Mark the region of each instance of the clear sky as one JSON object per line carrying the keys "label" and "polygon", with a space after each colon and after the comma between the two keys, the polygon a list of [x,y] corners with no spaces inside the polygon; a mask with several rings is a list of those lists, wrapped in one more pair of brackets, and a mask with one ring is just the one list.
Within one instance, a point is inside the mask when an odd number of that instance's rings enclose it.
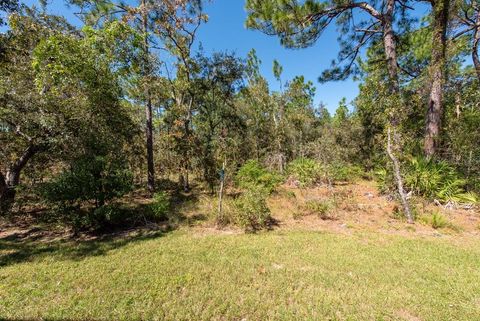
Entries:
{"label": "clear sky", "polygon": [[[245,29],[246,12],[244,8],[245,0],[215,0],[205,5],[205,10],[209,17],[209,22],[201,27],[198,34],[198,38],[207,54],[216,51],[233,51],[239,56],[245,58],[250,49],[255,48],[262,63],[261,71],[271,85],[272,90],[277,90],[279,86],[273,75],[272,68],[273,60],[277,59],[283,66],[282,80],[285,81],[302,74],[307,80],[311,80],[317,88],[315,99],[316,106],[321,102],[326,104],[329,110],[335,110],[341,98],[346,97],[348,102],[354,99],[358,93],[358,84],[351,80],[319,84],[317,80],[322,71],[330,66],[332,60],[336,57],[338,48],[336,31],[334,25],[325,32],[315,46],[305,49],[286,49],[281,46],[278,38],[265,35],[259,31]],[[73,14],[76,8],[68,8],[63,0],[49,0],[48,11],[53,14],[63,15],[74,24],[79,25],[80,21]],[[23,0],[26,5],[38,4],[38,0]]]}
{"label": "clear sky", "polygon": [[297,75],[304,75],[307,80],[311,80],[317,88],[315,100],[316,105],[321,101],[325,103],[330,110],[335,110],[341,97],[346,97],[349,102],[358,95],[358,84],[350,80],[339,82],[332,82],[325,84],[319,84],[317,80],[322,71],[330,66],[331,62],[337,56],[338,48],[336,31],[334,26],[326,31],[314,47],[303,49],[287,49],[282,47],[278,38],[266,35],[257,30],[247,30],[245,27],[246,13],[244,8],[245,0],[214,0],[211,4],[206,6],[205,10],[209,16],[209,22],[199,31],[199,37],[206,51],[221,50],[232,50],[244,58],[251,48],[255,48],[259,57],[262,61],[262,73],[268,80],[274,90],[279,88],[273,75],[272,68],[273,60],[277,59],[283,66],[283,80],[288,80]]}

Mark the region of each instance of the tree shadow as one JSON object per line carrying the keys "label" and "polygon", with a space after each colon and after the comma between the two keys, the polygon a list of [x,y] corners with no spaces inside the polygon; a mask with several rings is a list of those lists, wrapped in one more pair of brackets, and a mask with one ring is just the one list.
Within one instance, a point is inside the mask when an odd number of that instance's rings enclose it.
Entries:
{"label": "tree shadow", "polygon": [[64,230],[55,232],[50,223],[40,224],[43,228],[35,227],[40,220],[29,220],[23,224],[9,224],[7,230],[18,229],[20,230],[6,235],[0,232],[0,268],[20,263],[33,261],[43,257],[51,256],[59,260],[81,260],[90,256],[100,256],[131,243],[136,243],[161,237],[183,225],[191,226],[207,219],[207,215],[198,212],[197,208],[200,194],[193,185],[191,192],[184,192],[175,185],[171,184],[169,193],[171,196],[168,217],[163,221],[150,222],[148,218],[149,203],[133,202],[129,206],[119,205],[126,219],[116,224],[110,224],[94,230],[71,234]]}
{"label": "tree shadow", "polygon": [[92,318],[84,319],[76,319],[56,318],[37,318],[39,319],[31,318],[4,318],[0,317],[0,321],[47,321],[95,321],[99,320],[106,321],[110,321],[107,319],[90,319]]}
{"label": "tree shadow", "polygon": [[54,239],[31,231],[16,233],[0,238],[0,267],[5,267],[20,263],[32,261],[47,256],[53,256],[59,260],[81,260],[87,257],[96,256],[102,256],[113,250],[123,247],[129,244],[143,242],[148,240],[160,238],[171,230],[163,228],[155,228],[145,228],[138,230],[113,234],[91,239],[74,239],[62,237]]}

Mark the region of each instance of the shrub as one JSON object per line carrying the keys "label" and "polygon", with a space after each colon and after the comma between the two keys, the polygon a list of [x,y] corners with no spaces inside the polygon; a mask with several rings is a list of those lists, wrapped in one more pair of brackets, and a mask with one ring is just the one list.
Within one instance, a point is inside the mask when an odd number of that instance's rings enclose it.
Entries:
{"label": "shrub", "polygon": [[291,162],[287,168],[287,172],[290,177],[298,180],[302,187],[307,187],[323,181],[330,183],[337,181],[353,181],[363,175],[364,171],[359,166],[342,163],[326,165],[323,165],[315,160],[306,158],[300,158]]}
{"label": "shrub", "polygon": [[130,191],[133,187],[132,180],[132,174],[127,169],[126,163],[118,160],[110,160],[104,157],[96,156],[84,156],[74,161],[70,168],[56,177],[51,181],[42,185],[39,190],[42,197],[47,202],[64,208],[84,202],[93,201],[96,208],[103,206],[105,202],[121,196]]}
{"label": "shrub", "polygon": [[331,219],[335,219],[334,218],[331,214],[331,210],[335,207],[333,203],[328,201],[318,200],[311,200],[306,202],[306,207],[309,212],[316,215],[323,220]]}
{"label": "shrub", "polygon": [[364,170],[360,167],[355,165],[345,164],[337,164],[329,166],[330,177],[332,181],[343,181],[350,182],[354,181],[364,175]]}
{"label": "shrub", "polygon": [[240,168],[236,176],[236,181],[239,186],[244,189],[250,189],[261,188],[265,190],[270,193],[281,183],[282,179],[280,175],[274,173],[269,171],[262,166],[255,160],[249,160]]}
{"label": "shrub", "polygon": [[287,170],[288,175],[293,178],[299,181],[299,182],[302,187],[306,187],[311,186],[320,181],[324,175],[324,171],[321,165],[316,161],[312,159],[304,158],[300,158],[293,161],[288,165]]}
{"label": "shrub", "polygon": [[[443,202],[463,203],[474,204],[478,203],[478,198],[475,193],[466,191],[467,181],[456,170],[453,166],[444,161],[438,161],[421,157],[413,157],[404,169],[404,181],[406,189],[411,191],[415,194],[430,199],[436,199]],[[382,193],[396,191],[392,171],[384,168],[375,171],[375,176]]]}
{"label": "shrub", "polygon": [[114,204],[102,206],[93,210],[88,217],[88,221],[86,221],[84,228],[92,228],[97,229],[107,227],[119,226],[125,224],[131,219],[132,219],[131,214],[127,211]]}
{"label": "shrub", "polygon": [[445,228],[450,226],[450,224],[447,219],[444,215],[437,211],[435,211],[430,215],[426,216],[422,216],[421,219],[424,223],[430,225],[432,228],[437,229]]}
{"label": "shrub", "polygon": [[434,198],[444,202],[465,203],[477,203],[477,198],[475,194],[466,192],[465,188],[467,181],[461,177],[454,167],[446,162],[418,157],[419,158],[412,158],[408,167],[405,177],[405,183],[408,188],[418,195],[432,199]]}
{"label": "shrub", "polygon": [[230,220],[247,231],[255,231],[268,228],[272,220],[269,209],[266,202],[266,198],[268,194],[265,189],[253,188],[247,190],[233,202],[233,210],[228,213],[232,216]]}
{"label": "shrub", "polygon": [[163,221],[168,219],[168,210],[169,212],[171,202],[170,197],[166,192],[161,191],[156,193],[153,198],[153,202],[148,206],[148,211],[145,218],[155,221]]}

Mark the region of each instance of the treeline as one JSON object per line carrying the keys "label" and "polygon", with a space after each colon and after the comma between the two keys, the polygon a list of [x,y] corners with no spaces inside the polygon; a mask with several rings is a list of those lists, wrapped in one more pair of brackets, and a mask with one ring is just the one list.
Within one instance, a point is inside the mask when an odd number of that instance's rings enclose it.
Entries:
{"label": "treeline", "polygon": [[345,179],[361,170],[374,173],[385,191],[399,196],[409,220],[414,218],[409,208],[408,193],[448,202],[476,202],[475,192],[480,191],[480,127],[478,46],[480,22],[478,4],[473,1],[434,1],[426,17],[417,17],[415,1],[356,2],[352,1],[309,1],[287,5],[282,1],[247,1],[248,26],[280,37],[287,47],[304,47],[313,44],[328,25],[337,22],[341,35],[341,49],[338,62],[322,74],[321,81],[340,80],[352,75],[361,80],[360,94],[352,104],[354,110],[350,112],[344,99],[333,116],[322,106],[314,106],[315,86],[301,76],[284,80],[280,62],[273,61],[273,72],[281,90],[271,91],[269,82],[259,73],[261,62],[253,49],[245,58],[225,51],[207,55],[195,46],[198,31],[208,19],[199,0],[141,1],[135,6],[113,1],[71,0],[84,24],[81,28],[72,26],[65,18],[48,14],[46,8],[30,8],[11,1],[2,1],[1,9],[9,14],[7,30],[0,38],[0,159],[0,202],[2,214],[41,203],[63,215],[85,211],[108,216],[109,203],[136,188],[143,187],[158,200],[159,212],[164,212],[162,188],[171,180],[188,193],[193,179],[204,184],[207,191],[216,193],[223,166],[229,183],[239,172],[251,182],[270,175],[293,176],[301,185]]}

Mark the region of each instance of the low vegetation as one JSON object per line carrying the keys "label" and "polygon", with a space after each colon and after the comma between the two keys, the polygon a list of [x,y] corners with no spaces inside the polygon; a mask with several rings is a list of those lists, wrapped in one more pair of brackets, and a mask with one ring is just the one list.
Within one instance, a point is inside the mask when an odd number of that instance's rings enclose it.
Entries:
{"label": "low vegetation", "polygon": [[213,235],[203,236],[178,231],[167,234],[148,234],[104,241],[35,243],[1,240],[0,275],[0,316],[7,319],[99,319],[150,320],[215,319],[220,315],[227,319],[274,319],[278,320],[305,319],[395,320],[416,319],[428,321],[447,320],[474,321],[480,313],[479,298],[480,289],[478,264],[480,256],[478,239],[463,242],[362,233],[351,235],[304,231],[272,232],[255,235]]}

